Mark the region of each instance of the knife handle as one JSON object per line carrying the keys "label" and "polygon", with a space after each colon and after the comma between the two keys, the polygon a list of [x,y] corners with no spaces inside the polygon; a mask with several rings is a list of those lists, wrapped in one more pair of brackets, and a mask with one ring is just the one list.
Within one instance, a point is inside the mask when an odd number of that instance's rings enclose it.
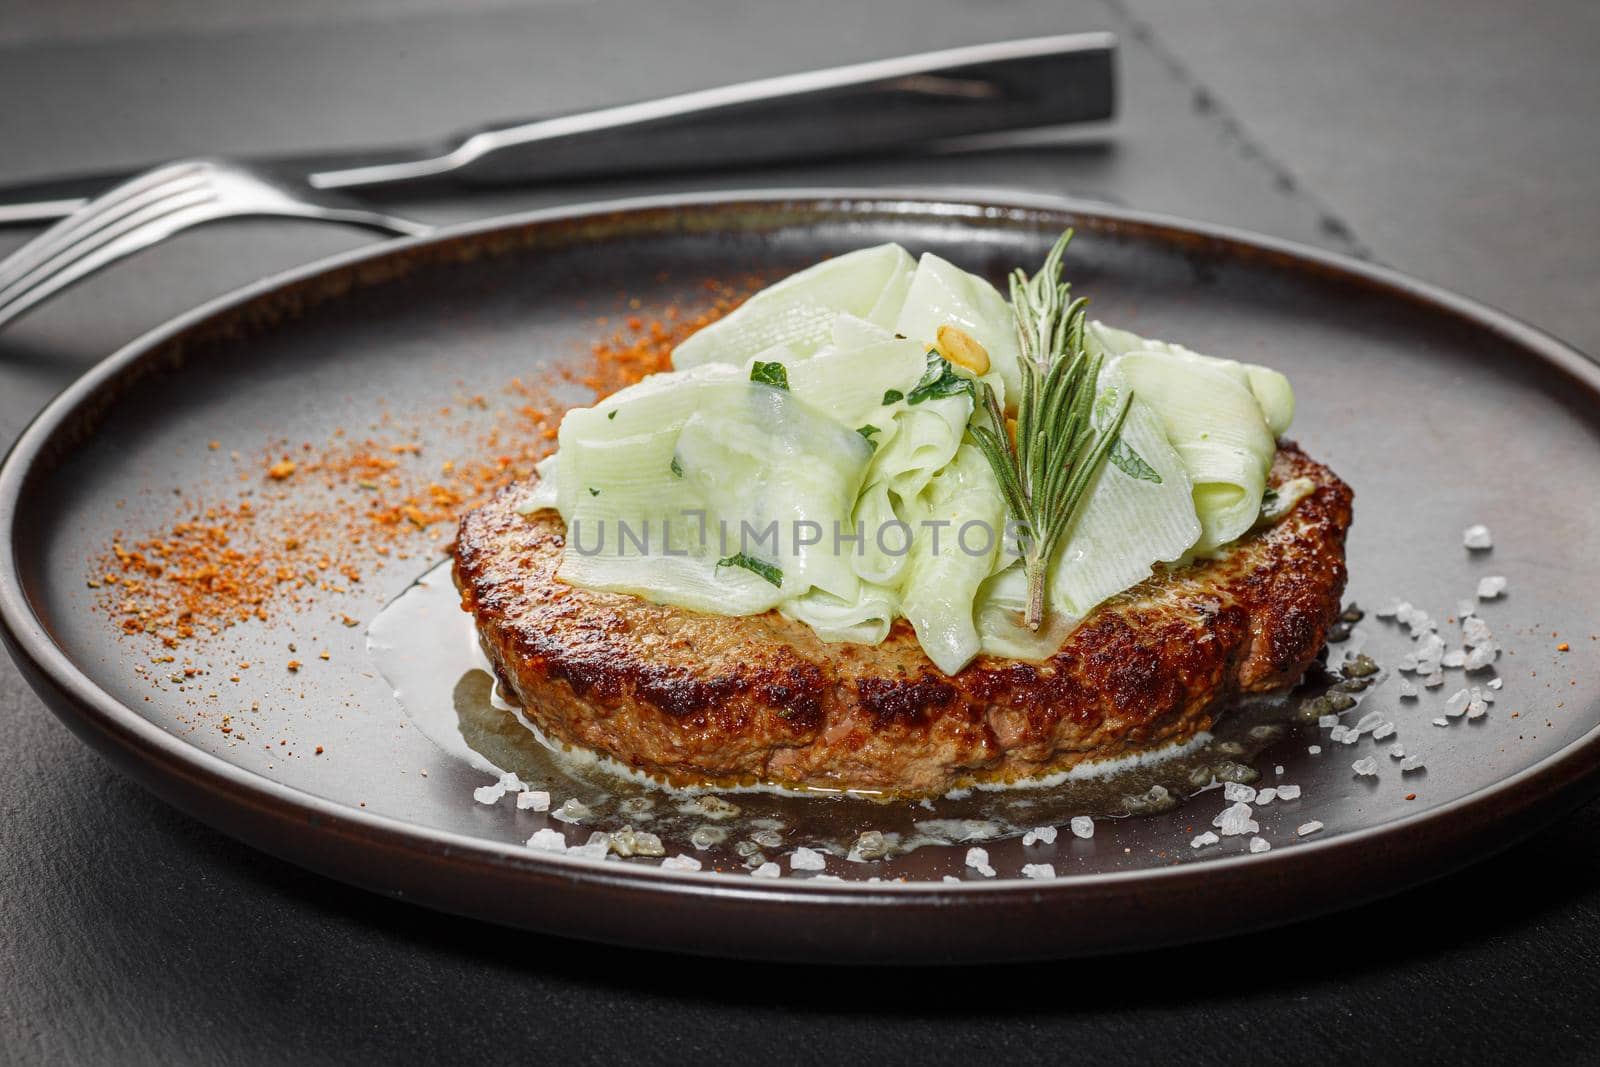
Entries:
{"label": "knife handle", "polygon": [[431,178],[491,184],[751,165],[865,153],[968,135],[1107,119],[1115,112],[1115,37],[1105,33],[1085,33],[972,46],[770,78],[649,101],[479,131],[463,136],[451,151],[421,160],[321,172],[311,175],[311,184],[320,188],[359,188]]}

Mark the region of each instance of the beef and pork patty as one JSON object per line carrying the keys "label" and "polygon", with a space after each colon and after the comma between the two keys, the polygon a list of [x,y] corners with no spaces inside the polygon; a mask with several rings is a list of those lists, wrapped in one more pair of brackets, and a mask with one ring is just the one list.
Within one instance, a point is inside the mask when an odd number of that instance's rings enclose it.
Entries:
{"label": "beef and pork patty", "polygon": [[1294,683],[1317,655],[1338,612],[1346,575],[1343,551],[1353,498],[1349,487],[1293,444],[1284,444],[1271,471],[1272,485],[1306,476],[1316,487],[1280,521],[1241,540],[1226,556],[1154,576],[1092,611],[1051,659],[1037,664],[981,656],[953,677],[929,662],[903,619],[879,646],[824,643],[806,626],[778,614],[726,618],[570,586],[555,578],[564,543],[563,524],[554,512],[516,513],[531,487],[515,485],[462,519],[455,551],[455,579],[503,685],[547,735],[677,783],[768,781],[789,786],[929,795],[972,781],[1011,781],[1190,737],[1209,727],[1230,699]]}

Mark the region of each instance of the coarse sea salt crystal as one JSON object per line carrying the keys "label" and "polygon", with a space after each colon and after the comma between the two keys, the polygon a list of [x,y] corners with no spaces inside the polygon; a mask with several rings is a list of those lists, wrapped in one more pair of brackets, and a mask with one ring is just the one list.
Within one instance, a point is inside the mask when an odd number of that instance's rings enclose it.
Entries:
{"label": "coarse sea salt crystal", "polygon": [[1436,688],[1442,686],[1444,679],[1442,673],[1435,671],[1424,679],[1423,684],[1425,688]]}
{"label": "coarse sea salt crystal", "polygon": [[553,829],[545,828],[537,831],[526,841],[527,846],[538,850],[559,853],[565,853],[568,847],[564,835],[559,831]]}
{"label": "coarse sea salt crystal", "polygon": [[1491,532],[1485,525],[1475,524],[1463,530],[1463,545],[1470,550],[1488,550],[1493,544]]}
{"label": "coarse sea salt crystal", "polygon": [[[1308,748],[1308,753],[1312,755],[1316,755],[1320,754],[1322,750],[1320,745],[1310,745]],[[1280,788],[1280,796],[1282,795],[1282,791]]]}
{"label": "coarse sea salt crystal", "polygon": [[1462,649],[1452,649],[1444,654],[1441,660],[1441,665],[1446,668],[1460,668],[1465,664],[1467,656],[1466,650]]}
{"label": "coarse sea salt crystal", "polygon": [[751,834],[750,839],[753,843],[763,848],[777,849],[783,844],[783,836],[776,828],[768,827]]}
{"label": "coarse sea salt crystal", "polygon": [[526,790],[517,794],[516,807],[520,810],[531,810],[537,812],[548,811],[550,804],[550,795],[548,791]]}
{"label": "coarse sea salt crystal", "polygon": [[473,792],[473,797],[476,802],[486,805],[495,805],[505,794],[506,790],[498,784],[477,787]]}
{"label": "coarse sea salt crystal", "polygon": [[1285,769],[1283,765],[1275,765],[1275,776],[1281,777],[1285,773]]}
{"label": "coarse sea salt crystal", "polygon": [[1437,717],[1432,720],[1432,724],[1438,727],[1445,727],[1449,725],[1449,720],[1442,717]]}
{"label": "coarse sea salt crystal", "polygon": [[1402,672],[1413,672],[1417,671],[1419,664],[1418,658],[1415,653],[1406,653],[1397,662],[1397,669]]}
{"label": "coarse sea salt crystal", "polygon": [[580,823],[582,819],[589,817],[592,813],[590,809],[580,801],[575,798],[569,798],[556,810],[551,813],[551,817],[562,822],[572,824]]}
{"label": "coarse sea salt crystal", "polygon": [[1344,743],[1347,737],[1348,731],[1343,725],[1335,725],[1331,730],[1329,736],[1329,740],[1334,743]]}
{"label": "coarse sea salt crystal", "polygon": [[1399,683],[1399,697],[1403,700],[1414,700],[1418,698],[1419,694],[1419,689],[1414,683],[1402,679]]}
{"label": "coarse sea salt crystal", "polygon": [[1492,666],[1499,648],[1492,643],[1487,643],[1472,649],[1468,655],[1464,667],[1467,672],[1475,672]]}
{"label": "coarse sea salt crystal", "polygon": [[778,863],[767,861],[750,872],[752,877],[772,879],[781,877],[782,871],[781,867]]}
{"label": "coarse sea salt crystal", "polygon": [[1374,741],[1382,741],[1395,734],[1396,728],[1394,724],[1389,722],[1385,722],[1375,729],[1371,735]]}
{"label": "coarse sea salt crystal", "polygon": [[1288,801],[1299,799],[1302,794],[1302,790],[1301,786],[1294,784],[1285,784],[1278,787],[1276,791],[1277,798],[1281,800]]}
{"label": "coarse sea salt crystal", "polygon": [[1024,865],[1021,869],[1021,874],[1027,878],[1039,880],[1047,880],[1056,878],[1057,874],[1053,864],[1030,864]]}
{"label": "coarse sea salt crystal", "polygon": [[820,871],[826,868],[825,856],[820,852],[804,846],[799,846],[790,856],[790,865],[792,870]]}
{"label": "coarse sea salt crystal", "polygon": [[1023,837],[1023,846],[1030,846],[1036,843],[1045,844],[1052,844],[1056,841],[1058,832],[1057,828],[1052,826],[1045,826],[1035,828],[1026,832]]}
{"label": "coarse sea salt crystal", "polygon": [[1391,618],[1395,616],[1399,610],[1403,602],[1396,598],[1392,598],[1374,610],[1375,617],[1382,618]]}
{"label": "coarse sea salt crystal", "polygon": [[1482,699],[1474,699],[1467,705],[1466,712],[1466,717],[1470,720],[1474,720],[1479,718],[1486,714],[1487,710],[1487,705]]}
{"label": "coarse sea salt crystal", "polygon": [[1401,762],[1400,768],[1404,773],[1423,768],[1424,764],[1421,756],[1406,756]]}
{"label": "coarse sea salt crystal", "polygon": [[942,878],[942,882],[947,883],[951,883],[958,884],[964,880],[958,876],[948,875],[944,875]]}
{"label": "coarse sea salt crystal", "polygon": [[642,831],[635,831],[630,825],[608,835],[612,851],[623,857],[636,855],[649,856],[665,856],[665,849],[658,835]]}
{"label": "coarse sea salt crystal", "polygon": [[977,871],[985,877],[994,878],[997,872],[989,863],[989,856],[986,850],[980,847],[973,847],[968,849],[965,858],[965,865]]}
{"label": "coarse sea salt crystal", "polygon": [[1075,837],[1082,839],[1088,839],[1094,836],[1094,822],[1090,816],[1074,816],[1070,822],[1070,828]]}
{"label": "coarse sea salt crystal", "polygon": [[1503,686],[1503,678],[1496,677],[1487,682],[1487,687],[1492,690],[1500,690]]}
{"label": "coarse sea salt crystal", "polygon": [[1215,844],[1221,840],[1215,832],[1207,831],[1191,839],[1191,848],[1197,849]]}
{"label": "coarse sea salt crystal", "polygon": [[846,856],[847,861],[857,863],[871,862],[886,858],[892,850],[891,836],[876,830],[867,830],[860,833]]}
{"label": "coarse sea salt crystal", "polygon": [[499,786],[504,790],[508,792],[519,792],[527,788],[514,772],[506,772],[501,775],[498,781]]}
{"label": "coarse sea salt crystal", "polygon": [[1389,750],[1389,755],[1393,758],[1398,759],[1403,758],[1405,754],[1404,749],[1402,744],[1396,742]]}
{"label": "coarse sea salt crystal", "polygon": [[1224,798],[1230,802],[1253,803],[1256,799],[1258,790],[1246,784],[1227,781],[1224,785]]}
{"label": "coarse sea salt crystal", "polygon": [[1341,726],[1337,715],[1329,714],[1319,716],[1318,725],[1321,728],[1335,728]]}
{"label": "coarse sea salt crystal", "polygon": [[1263,853],[1271,849],[1270,843],[1258,836],[1250,840],[1248,848],[1250,853],[1254,854]]}
{"label": "coarse sea salt crystal", "polygon": [[1446,716],[1454,717],[1463,713],[1472,699],[1469,689],[1463,688],[1448,697],[1444,706]]}
{"label": "coarse sea salt crystal", "polygon": [[1478,599],[1483,600],[1495,599],[1502,595],[1508,587],[1507,579],[1503,576],[1487,576],[1480,579],[1476,591]]}
{"label": "coarse sea salt crystal", "polygon": [[663,870],[699,871],[702,865],[699,859],[683,854],[661,860],[660,866]]}
{"label": "coarse sea salt crystal", "polygon": [[611,840],[609,835],[600,831],[593,832],[588,841],[583,845],[569,848],[567,854],[581,858],[592,859],[605,859],[611,848]]}
{"label": "coarse sea salt crystal", "polygon": [[1492,639],[1492,631],[1485,620],[1476,616],[1470,616],[1462,621],[1463,640],[1466,645],[1473,646],[1484,644]]}
{"label": "coarse sea salt crystal", "polygon": [[1456,600],[1456,614],[1460,619],[1474,614],[1476,610],[1476,605],[1473,599],[1464,598]]}
{"label": "coarse sea salt crystal", "polygon": [[1352,765],[1352,769],[1356,776],[1372,776],[1377,774],[1377,764],[1376,760],[1369,757],[1355,761]]}
{"label": "coarse sea salt crystal", "polygon": [[1248,804],[1240,802],[1233,804],[1214,818],[1213,826],[1219,829],[1222,836],[1237,836],[1242,834],[1259,832],[1259,824],[1251,818],[1253,811]]}
{"label": "coarse sea salt crystal", "polygon": [[1314,820],[1300,825],[1297,829],[1297,836],[1303,837],[1321,830],[1324,828],[1324,822]]}
{"label": "coarse sea salt crystal", "polygon": [[1355,725],[1356,733],[1361,733],[1374,731],[1384,723],[1383,714],[1377,711],[1372,711],[1363,716]]}
{"label": "coarse sea salt crystal", "polygon": [[1255,798],[1256,805],[1264,805],[1269,804],[1277,797],[1277,790],[1273,787],[1267,787],[1259,791]]}

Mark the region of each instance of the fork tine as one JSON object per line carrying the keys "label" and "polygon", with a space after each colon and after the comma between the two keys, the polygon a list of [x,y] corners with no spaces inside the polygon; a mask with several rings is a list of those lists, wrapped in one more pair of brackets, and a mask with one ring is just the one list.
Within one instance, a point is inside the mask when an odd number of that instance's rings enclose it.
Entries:
{"label": "fork tine", "polygon": [[65,265],[143,226],[150,225],[170,214],[196,204],[216,200],[215,190],[202,186],[158,198],[154,202],[142,205],[82,234],[77,239],[61,242],[57,247],[47,250],[47,257],[0,285],[0,304]]}
{"label": "fork tine", "polygon": [[69,245],[55,256],[0,292],[0,325],[68,285],[109,264],[191,226],[229,214],[227,206],[219,202],[209,189],[199,189],[178,197],[168,197],[123,220],[120,224],[102,229],[85,240]]}
{"label": "fork tine", "polygon": [[19,278],[76,241],[170,195],[176,195],[198,187],[207,181],[207,173],[197,165],[189,164],[161,168],[161,172],[152,172],[123,184],[52,226],[0,263],[0,291],[4,291]]}

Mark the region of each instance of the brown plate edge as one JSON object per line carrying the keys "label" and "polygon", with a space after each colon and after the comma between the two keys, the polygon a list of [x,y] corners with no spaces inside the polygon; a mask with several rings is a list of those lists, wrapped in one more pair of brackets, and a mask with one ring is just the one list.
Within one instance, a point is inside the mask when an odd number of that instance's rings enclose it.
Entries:
{"label": "brown plate edge", "polygon": [[1368,287],[1486,329],[1570,377],[1600,406],[1600,368],[1572,347],[1501,312],[1382,267],[1243,231],[1055,198],[1012,195],[967,199],[957,190],[848,190],[824,189],[652,197],[548,210],[475,222],[418,238],[358,249],[281,274],[212,301],[140,337],[91,369],[36,416],[0,466],[0,636],[30,685],[76,734],[141,785],[201,821],[280,858],[366,889],[474,918],[611,943],[742,958],[869,963],[979,962],[1086,955],[1200,940],[1279,924],[1361,903],[1442,875],[1510,845],[1600,792],[1600,727],[1495,786],[1419,815],[1261,856],[1242,856],[1155,870],[1064,877],[1045,883],[1010,880],[964,885],[769,882],[712,873],[687,873],[565,859],[357,811],[273,782],[192,747],[113,699],[77,668],[53,640],[27,597],[17,558],[18,505],[25,487],[105,390],[146,360],[197,336],[238,328],[264,298],[319,283],[325,288],[381,283],[403,267],[403,256],[563,224],[599,229],[655,215],[657,232],[692,216],[799,221],[892,214],[1032,226],[1045,221],[1113,232],[1124,228],[1180,247],[1251,258]]}

